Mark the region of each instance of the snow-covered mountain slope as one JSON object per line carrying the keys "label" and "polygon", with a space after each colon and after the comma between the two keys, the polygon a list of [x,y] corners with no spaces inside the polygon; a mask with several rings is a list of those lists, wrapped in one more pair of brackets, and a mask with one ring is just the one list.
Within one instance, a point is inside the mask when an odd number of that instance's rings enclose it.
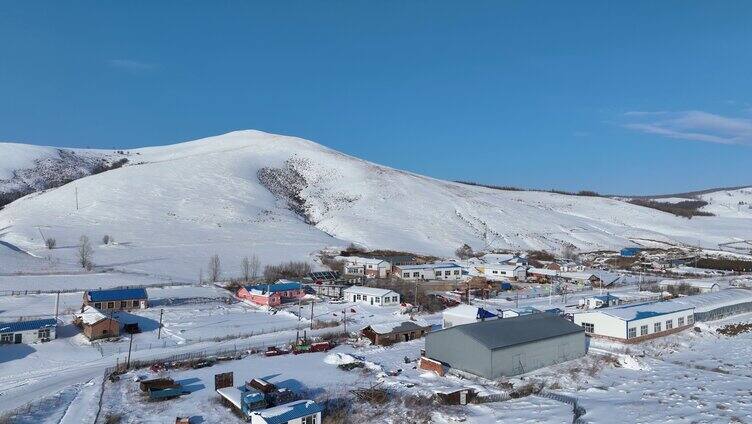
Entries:
{"label": "snow-covered mountain slope", "polygon": [[[265,265],[291,259],[310,260],[312,254],[326,246],[343,246],[351,242],[370,247],[449,255],[463,242],[477,248],[560,249],[565,244],[573,244],[583,250],[613,249],[639,242],[645,244],[704,244],[711,246],[737,238],[752,238],[752,215],[685,218],[607,198],[571,196],[539,192],[503,191],[442,181],[377,165],[354,158],[305,140],[253,131],[243,131],[185,143],[130,151],[132,164],[17,200],[0,212],[0,240],[39,257],[52,255],[63,264],[73,263],[79,236],[86,233],[95,243],[96,265],[196,279],[212,254],[220,254],[226,275],[237,275],[240,258],[255,252]],[[45,237],[56,237],[59,248],[45,251],[39,226]],[[111,235],[118,244],[104,246],[99,243],[104,234]],[[79,207],[76,211],[74,187],[78,189]],[[0,268],[14,268],[5,260]]]}
{"label": "snow-covered mountain slope", "polygon": [[127,158],[125,152],[116,152],[100,150],[78,149],[66,149],[10,143],[0,143],[0,207],[18,198],[30,193],[60,186],[68,182],[102,171]]}

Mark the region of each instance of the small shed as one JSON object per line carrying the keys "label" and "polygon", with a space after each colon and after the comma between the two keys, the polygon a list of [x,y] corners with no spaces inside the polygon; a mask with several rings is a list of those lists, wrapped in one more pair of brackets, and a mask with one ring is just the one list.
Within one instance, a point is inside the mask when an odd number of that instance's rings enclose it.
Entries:
{"label": "small shed", "polygon": [[436,399],[442,404],[447,405],[465,405],[472,402],[477,396],[477,391],[472,388],[461,388],[463,389],[444,391],[436,391],[435,394]]}
{"label": "small shed", "polygon": [[373,344],[385,346],[400,342],[421,338],[430,331],[431,326],[425,322],[419,321],[408,321],[398,323],[388,324],[374,324],[366,327],[361,331],[361,335],[369,339]]}
{"label": "small shed", "polygon": [[251,424],[295,424],[299,423],[306,424],[321,423],[321,414],[324,407],[311,400],[298,400],[300,401],[291,402],[266,409],[252,412],[250,416]]}
{"label": "small shed", "polygon": [[90,306],[84,306],[79,313],[75,314],[73,323],[82,329],[83,334],[90,340],[95,340],[103,338],[115,337],[119,336],[120,324],[117,320],[107,316],[98,310]]}
{"label": "small shed", "polygon": [[638,253],[640,253],[641,249],[636,247],[626,247],[621,249],[620,254],[623,257],[633,257],[637,256]]}

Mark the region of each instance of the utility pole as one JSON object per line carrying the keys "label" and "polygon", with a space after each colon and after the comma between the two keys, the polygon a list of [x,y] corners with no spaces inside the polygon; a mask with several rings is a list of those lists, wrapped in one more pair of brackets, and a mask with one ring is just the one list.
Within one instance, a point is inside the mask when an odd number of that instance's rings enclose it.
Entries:
{"label": "utility pole", "polygon": [[76,209],[78,212],[79,208],[78,193],[77,186],[74,187],[75,193]]}
{"label": "utility pole", "polygon": [[311,304],[311,308],[310,327],[313,332],[314,320],[314,303],[316,303],[312,301]]}
{"label": "utility pole", "polygon": [[415,283],[414,296],[414,306],[417,306],[418,287],[418,282],[417,279]]}
{"label": "utility pole", "polygon": [[164,310],[160,308],[159,330],[158,328],[158,340],[161,339],[162,322],[163,318],[163,314]]}
{"label": "utility pole", "polygon": [[128,355],[127,357],[126,370],[128,370],[130,365],[131,353],[132,349],[132,345],[135,334],[131,334],[129,345]]}
{"label": "utility pole", "polygon": [[346,307],[343,311],[343,315],[344,331],[346,335],[347,333],[347,322],[346,315],[347,309]]}
{"label": "utility pole", "polygon": [[57,321],[59,314],[59,307],[60,291],[58,291],[56,295],[55,306],[55,320]]}

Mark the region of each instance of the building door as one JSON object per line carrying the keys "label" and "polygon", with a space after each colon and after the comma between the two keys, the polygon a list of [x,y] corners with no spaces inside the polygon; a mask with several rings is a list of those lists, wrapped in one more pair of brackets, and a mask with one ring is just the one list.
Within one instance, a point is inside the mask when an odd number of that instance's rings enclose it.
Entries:
{"label": "building door", "polygon": [[374,303],[374,298],[372,297],[370,297],[370,304],[373,305]]}
{"label": "building door", "polygon": [[22,335],[21,333],[18,333],[14,334],[14,342],[15,344],[19,344],[22,343]]}

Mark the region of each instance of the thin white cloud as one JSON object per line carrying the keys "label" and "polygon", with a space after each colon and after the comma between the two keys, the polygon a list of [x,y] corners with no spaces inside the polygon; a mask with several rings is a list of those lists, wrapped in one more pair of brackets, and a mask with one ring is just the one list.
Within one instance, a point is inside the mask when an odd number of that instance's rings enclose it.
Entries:
{"label": "thin white cloud", "polygon": [[111,67],[127,71],[133,73],[139,73],[149,71],[154,69],[158,66],[151,63],[143,62],[135,60],[127,59],[111,59],[106,62]]}
{"label": "thin white cloud", "polygon": [[631,130],[677,139],[732,145],[743,145],[752,146],[752,119],[728,117],[701,111],[655,112],[632,111],[623,114],[628,122],[622,125]]}

